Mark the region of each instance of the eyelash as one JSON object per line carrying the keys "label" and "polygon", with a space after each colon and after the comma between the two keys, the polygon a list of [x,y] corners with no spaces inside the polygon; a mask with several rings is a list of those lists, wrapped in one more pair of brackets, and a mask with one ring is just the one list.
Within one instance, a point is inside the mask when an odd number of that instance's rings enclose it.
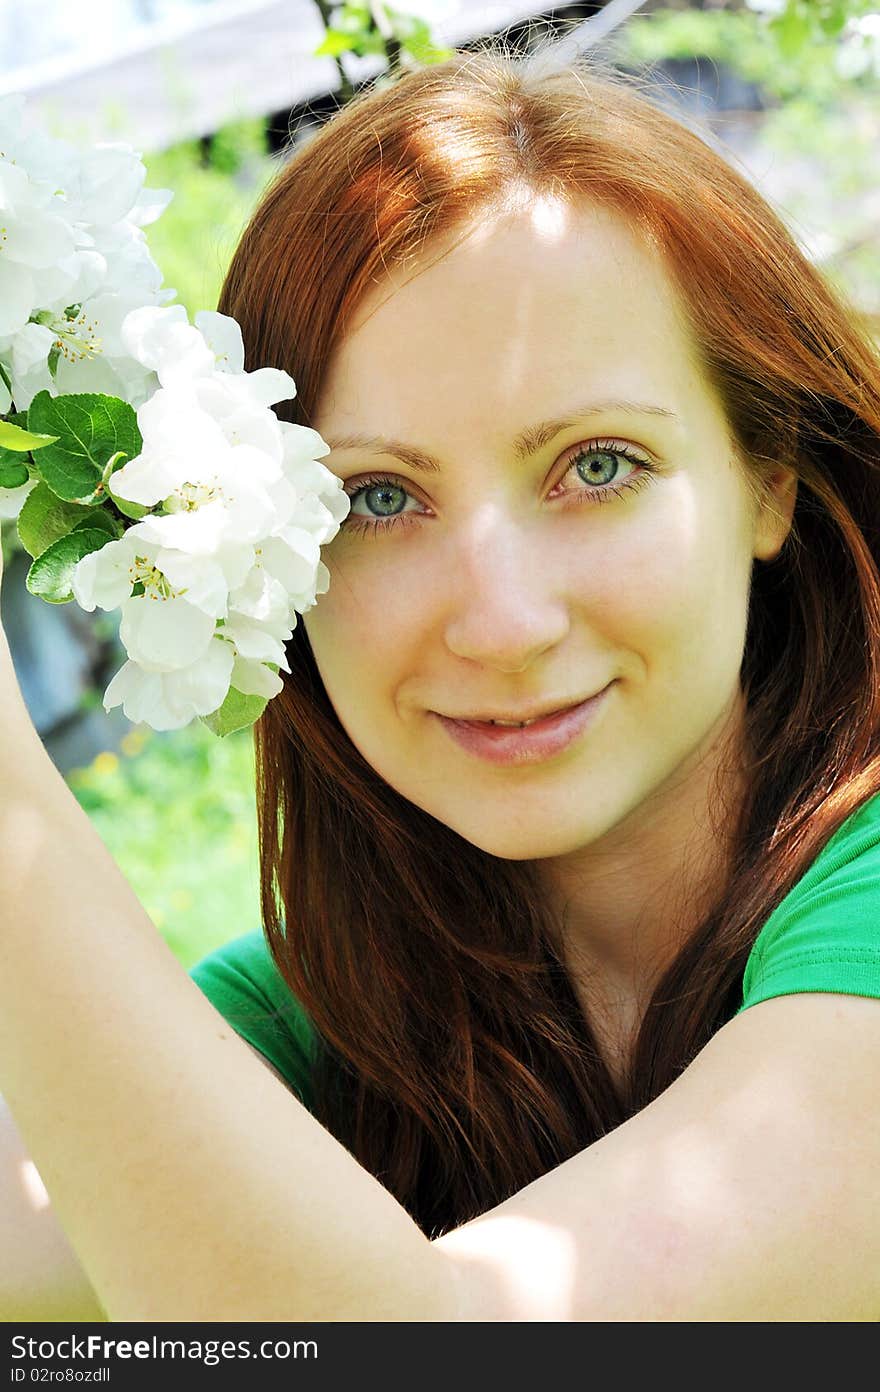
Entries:
{"label": "eyelash", "polygon": [[[625,459],[640,466],[640,472],[631,475],[620,484],[609,483],[596,488],[587,487],[571,490],[577,497],[578,503],[582,501],[599,504],[610,501],[610,495],[621,498],[629,491],[635,491],[654,481],[654,469],[648,460],[625,445],[611,440],[595,439],[575,446],[562,457],[569,463],[562,477],[566,477],[581,456],[593,453],[605,453]],[[386,519],[349,514],[341,526],[350,533],[388,533],[399,524],[408,525],[416,514],[403,512],[389,515]],[[352,503],[371,488],[387,486],[407,488],[404,481],[388,475],[376,475],[365,478],[349,494]]]}

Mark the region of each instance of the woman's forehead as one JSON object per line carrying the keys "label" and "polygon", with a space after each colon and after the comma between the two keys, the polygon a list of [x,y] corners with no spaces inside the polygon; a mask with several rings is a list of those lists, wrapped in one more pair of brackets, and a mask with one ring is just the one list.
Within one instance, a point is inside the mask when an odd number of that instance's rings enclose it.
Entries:
{"label": "woman's forehead", "polygon": [[427,303],[445,299],[458,310],[499,296],[506,301],[513,291],[521,303],[532,287],[582,300],[603,294],[624,295],[635,277],[667,296],[674,293],[659,252],[644,234],[621,214],[600,204],[585,203],[573,204],[541,195],[528,206],[508,208],[489,213],[428,242],[417,258],[402,266],[385,266],[380,282],[362,300],[353,314],[349,337],[355,337],[370,319],[388,306],[395,317],[421,313]]}
{"label": "woman's forehead", "polygon": [[434,403],[471,400],[500,404],[547,395],[608,399],[673,397],[702,384],[686,323],[675,289],[658,252],[623,219],[602,208],[562,208],[553,227],[545,207],[542,220],[523,210],[496,220],[490,228],[476,228],[405,277],[393,274],[364,301],[330,362],[318,413],[323,424],[341,426],[344,418],[392,412],[405,417],[423,409],[426,395]]}

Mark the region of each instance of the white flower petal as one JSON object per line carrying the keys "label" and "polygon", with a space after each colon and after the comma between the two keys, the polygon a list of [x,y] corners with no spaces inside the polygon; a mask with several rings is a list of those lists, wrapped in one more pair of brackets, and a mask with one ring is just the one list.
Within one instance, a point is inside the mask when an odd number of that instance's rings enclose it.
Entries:
{"label": "white flower petal", "polygon": [[4,258],[33,269],[48,268],[71,253],[76,245],[71,227],[59,217],[48,215],[40,210],[23,208],[17,210],[7,219],[3,249]]}
{"label": "white flower petal", "polygon": [[8,158],[0,158],[0,211],[10,214],[17,208],[22,208],[34,203],[38,194],[25,168]]}
{"label": "white flower petal", "polygon": [[11,374],[15,405],[18,410],[26,410],[30,405],[34,397],[42,390],[49,390],[54,396],[56,388],[46,361],[25,375]]}
{"label": "white flower petal", "polygon": [[197,661],[188,667],[169,674],[164,678],[166,699],[173,708],[188,712],[188,719],[213,713],[222,705],[228,691],[234,662],[234,655],[231,645],[219,638],[215,638]]}
{"label": "white flower petal", "polygon": [[145,723],[157,731],[181,728],[200,715],[208,715],[219,708],[226,696],[233,667],[234,656],[230,645],[221,640],[214,640],[201,658],[187,668],[169,673],[160,673],[144,669],[130,659],[116,674],[105,691],[104,706],[107,711],[121,704],[127,717],[135,723]]}
{"label": "white flower petal", "polygon": [[274,479],[283,476],[283,440],[279,422],[271,410],[254,402],[241,388],[241,379],[229,373],[218,372],[209,377],[202,377],[193,382],[192,389],[201,409],[215,421],[227,441],[234,446],[251,446],[266,457],[259,469],[261,477]]}
{"label": "white flower petal", "polygon": [[74,597],[81,608],[90,612],[97,606],[107,611],[115,610],[130,598],[133,583],[130,569],[137,549],[126,537],[109,541],[100,550],[87,554],[78,562],[73,574],[72,587]]}
{"label": "white flower petal", "polygon": [[155,222],[175,196],[172,189],[142,189],[135,204],[128,214],[128,221],[141,228]]}
{"label": "white flower petal", "polygon": [[129,353],[144,365],[156,371],[163,386],[168,386],[177,381],[209,374],[214,368],[214,356],[197,329],[189,324],[185,308],[180,305],[162,307],[148,305],[130,312],[121,326],[121,337]]}
{"label": "white flower petal", "polygon": [[229,532],[229,515],[221,500],[203,505],[194,510],[144,518],[139,524],[142,534],[161,547],[200,556],[208,556],[216,552],[226,539]]}
{"label": "white flower petal", "polygon": [[37,485],[37,479],[31,478],[21,486],[14,488],[0,488],[0,519],[10,520],[17,519],[28,493]]}
{"label": "white flower petal", "polygon": [[54,334],[47,326],[37,323],[28,323],[14,336],[12,348],[12,368],[15,376],[23,376],[36,366],[45,364],[55,338]]}
{"label": "white flower petal", "polygon": [[112,474],[111,485],[112,491],[120,497],[143,506],[152,507],[163,501],[182,483],[179,459],[146,450],[128,461]]}
{"label": "white flower petal", "polygon": [[127,217],[136,203],[145,179],[146,169],[136,152],[128,144],[103,142],[83,152],[80,159],[78,188],[79,212],[82,219],[92,224],[113,224]]}
{"label": "white flower petal", "polygon": [[237,590],[243,583],[250,571],[254,568],[255,560],[255,550],[253,545],[244,545],[230,544],[222,547],[216,554],[216,558],[222,569],[229,591]]}
{"label": "white flower petal", "polygon": [[129,599],[124,605],[119,634],[129,656],[148,671],[168,672],[184,668],[203,655],[211,642],[215,628],[215,618],[178,597],[162,600],[146,594]]}
{"label": "white flower petal", "polygon": [[296,395],[296,385],[291,375],[280,369],[266,367],[244,374],[248,392],[257,403],[270,407],[280,401],[293,400]]}
{"label": "white flower petal", "polygon": [[286,621],[289,606],[287,592],[282,584],[267,572],[261,564],[255,565],[239,587],[231,590],[229,598],[229,608],[259,622],[272,623]]}
{"label": "white flower petal", "polygon": [[283,640],[276,637],[266,629],[241,617],[231,614],[224,625],[222,634],[234,643],[236,651],[241,657],[264,662],[268,661],[280,664],[285,663],[284,644],[292,635],[292,630],[285,627]]}
{"label": "white flower petal", "polygon": [[227,609],[228,585],[222,568],[214,557],[196,556],[179,551],[163,549],[157,553],[156,566],[176,589],[185,589],[187,602],[216,619],[226,617]]}
{"label": "white flower petal", "polygon": [[145,443],[145,451],[155,455],[166,454],[186,457],[186,473],[180,476],[192,479],[213,475],[219,458],[227,455],[229,447],[221,428],[203,407],[189,384],[173,388],[161,387],[137,410],[138,424]]}
{"label": "white flower petal", "polygon": [[130,659],[122,666],[109,683],[103,698],[104,709],[108,711],[121,704],[127,718],[135,724],[147,723],[157,730],[166,730],[179,727],[187,723],[185,717],[181,719],[178,713],[173,713],[166,707],[161,674],[144,670]]}
{"label": "white flower petal", "polygon": [[25,326],[35,306],[35,283],[30,270],[0,255],[0,335],[4,336],[17,333]]}
{"label": "white flower petal", "polygon": [[320,459],[330,452],[330,447],[318,432],[308,427],[287,422],[279,422],[284,440],[285,456],[285,464],[293,468]]}
{"label": "white flower petal", "polygon": [[213,311],[198,311],[195,316],[195,324],[214,355],[217,370],[226,373],[242,373],[244,366],[244,348],[241,329],[235,318]]}
{"label": "white flower petal", "polygon": [[280,676],[262,663],[249,661],[238,656],[233,663],[231,686],[243,694],[262,696],[272,699],[283,689],[283,682]]}
{"label": "white flower petal", "polygon": [[136,364],[109,361],[102,356],[69,361],[62,356],[58,361],[55,379],[55,388],[58,394],[87,393],[104,394],[117,397],[137,406],[149,389],[152,373]]}

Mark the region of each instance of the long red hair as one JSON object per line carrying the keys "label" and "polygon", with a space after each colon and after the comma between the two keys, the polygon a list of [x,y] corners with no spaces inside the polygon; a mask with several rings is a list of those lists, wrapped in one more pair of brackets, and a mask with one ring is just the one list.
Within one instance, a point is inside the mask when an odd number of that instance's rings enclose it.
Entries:
{"label": "long red hair", "polygon": [[488,1209],[625,1120],[664,1090],[739,1005],[744,965],[760,927],[842,821],[880,786],[880,359],[855,310],[827,285],[761,195],[705,141],[656,103],[635,79],[605,71],[583,58],[556,68],[488,46],[357,96],[289,159],[255,212],[231,263],[219,306],[242,325],[249,369],[270,364],[292,372],[299,394],[279,415],[310,425],[330,355],[363,297],[392,266],[414,264],[432,238],[462,229],[515,184],[566,199],[599,202],[623,213],[652,238],[680,292],[708,379],[717,388],[755,490],[778,460],[795,466],[800,483],[792,530],[777,560],[754,565],[742,673],[752,765],[727,888],[660,981],[643,1019],[624,1084],[614,1082],[558,954],[531,863],[494,859],[406,801],[382,781],[351,744],[328,701],[301,624],[288,648],[291,673],[255,729],[264,927],[277,968],[314,1023],[319,1046],[314,1075],[316,1115],[434,1236]]}

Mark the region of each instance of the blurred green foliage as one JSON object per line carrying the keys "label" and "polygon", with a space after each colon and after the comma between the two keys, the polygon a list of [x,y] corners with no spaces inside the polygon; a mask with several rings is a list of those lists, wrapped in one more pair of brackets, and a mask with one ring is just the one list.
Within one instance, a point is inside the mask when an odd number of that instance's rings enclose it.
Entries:
{"label": "blurred green foliage", "polygon": [[156,222],[145,229],[151,253],[162,270],[165,284],[176,288],[178,301],[185,305],[191,316],[200,309],[215,309],[224,274],[239,237],[262,190],[277,168],[267,149],[265,120],[245,120],[222,127],[209,142],[187,141],[159,153],[144,156],[148,187],[172,189],[175,197]]}
{"label": "blurred green foliage", "polygon": [[[695,10],[686,0],[672,0],[666,7],[636,15],[616,34],[615,59],[625,67],[640,69],[669,60],[698,59],[725,67],[759,89],[766,109],[756,115],[751,166],[760,186],[827,277],[864,316],[869,328],[880,334],[880,232],[876,211],[877,152],[880,147],[880,37],[866,15],[880,10],[880,0],[745,0],[722,0],[712,9]],[[799,169],[802,177],[786,178],[782,201],[771,190],[779,165]],[[722,142],[725,134],[723,113],[714,122]]]}
{"label": "blurred green foliage", "polygon": [[338,95],[343,104],[353,96],[354,90],[340,58],[347,53],[360,57],[381,56],[386,65],[372,81],[373,88],[379,89],[389,84],[396,69],[417,69],[452,57],[455,50],[436,44],[429,23],[424,19],[392,6],[385,0],[315,0],[325,26],[324,39],[313,51],[314,56],[331,56],[336,64],[340,82]]}
{"label": "blurred green foliage", "polygon": [[143,726],[133,727],[118,752],[104,751],[86,768],[70,771],[66,782],[87,814],[150,916],[179,960],[187,967],[221,943],[260,926],[259,885],[252,734],[249,730],[217,740],[199,721],[182,730],[159,735]]}
{"label": "blurred green foliage", "polygon": [[[699,56],[725,65],[745,79],[758,84],[771,99],[783,101],[806,96],[819,109],[828,110],[837,98],[854,88],[876,93],[878,77],[866,64],[864,71],[851,73],[840,61],[841,51],[860,41],[843,31],[843,25],[832,32],[821,23],[822,12],[817,6],[804,12],[803,26],[798,19],[798,43],[794,43],[793,30],[787,26],[787,16],[801,16],[799,7],[776,15],[733,5],[723,8],[699,10],[674,2],[647,13],[636,13],[617,33],[617,54],[631,64],[642,66],[668,59],[684,59]],[[847,0],[848,18],[856,20],[869,9],[868,0]]]}

